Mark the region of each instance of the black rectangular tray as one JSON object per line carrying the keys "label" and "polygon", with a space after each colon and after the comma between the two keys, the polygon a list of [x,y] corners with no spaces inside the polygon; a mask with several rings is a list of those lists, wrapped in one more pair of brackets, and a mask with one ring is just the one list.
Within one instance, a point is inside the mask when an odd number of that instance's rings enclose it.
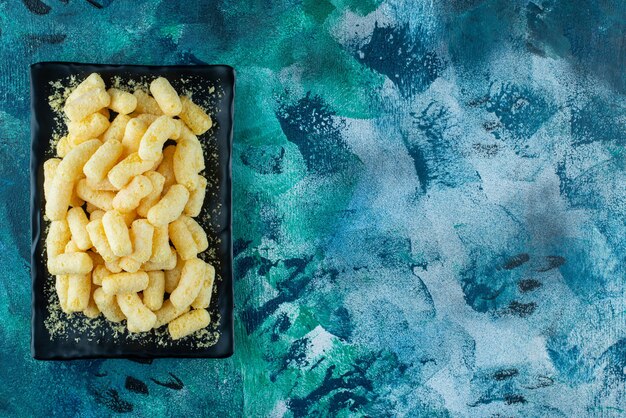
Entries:
{"label": "black rectangular tray", "polygon": [[[31,263],[32,289],[32,331],[31,350],[34,358],[44,360],[61,360],[87,358],[139,358],[184,357],[222,358],[232,355],[234,347],[233,334],[232,237],[231,170],[235,72],[233,68],[225,65],[161,66],[86,64],[63,62],[43,62],[30,65],[31,104],[31,210],[32,234]],[[93,72],[100,73],[108,87],[113,77],[138,79],[144,77],[149,79],[159,76],[167,78],[178,91],[180,79],[191,79],[213,86],[220,94],[213,96],[211,116],[213,120],[213,129],[198,138],[202,142],[213,141],[211,145],[216,153],[205,153],[215,159],[206,162],[207,177],[217,178],[218,192],[213,193],[208,189],[200,221],[208,234],[217,238],[209,249],[214,251],[214,258],[206,260],[219,263],[215,285],[217,289],[209,308],[212,320],[218,319],[217,325],[211,325],[214,335],[219,335],[216,343],[208,347],[197,347],[192,337],[170,342],[165,346],[157,344],[154,330],[142,339],[129,338],[127,333],[114,338],[112,328],[106,324],[97,326],[89,338],[78,329],[70,329],[62,336],[52,336],[45,324],[50,314],[48,298],[54,287],[54,278],[47,272],[44,248],[46,230],[48,222],[44,222],[42,210],[45,205],[43,194],[43,162],[55,156],[51,141],[56,123],[47,98],[52,94],[52,83],[73,75],[81,79]],[[209,89],[194,91],[194,101],[209,99]],[[204,213],[213,213],[217,208],[218,212],[207,222],[201,222]]]}

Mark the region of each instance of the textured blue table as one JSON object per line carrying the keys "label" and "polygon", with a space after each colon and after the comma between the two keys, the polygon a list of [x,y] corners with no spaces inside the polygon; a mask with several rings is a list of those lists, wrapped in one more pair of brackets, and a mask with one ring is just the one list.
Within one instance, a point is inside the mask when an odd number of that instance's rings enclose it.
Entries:
{"label": "textured blue table", "polygon": [[[623,1],[430,0],[426,1],[320,0],[253,2],[78,0],[0,0],[0,265],[0,416],[101,416],[123,411],[146,417],[179,414],[213,416],[624,416],[626,359],[625,237],[626,5]],[[29,109],[28,64],[45,60],[156,64],[225,63],[238,69],[234,158],[236,354],[227,360],[194,360],[39,362],[30,359],[29,192]]]}

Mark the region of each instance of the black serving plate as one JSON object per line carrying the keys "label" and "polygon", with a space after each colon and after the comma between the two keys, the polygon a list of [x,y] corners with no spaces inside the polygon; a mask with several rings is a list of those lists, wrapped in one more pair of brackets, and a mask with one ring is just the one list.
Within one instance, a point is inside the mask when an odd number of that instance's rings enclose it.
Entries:
{"label": "black serving plate", "polygon": [[[124,358],[188,357],[223,358],[233,354],[233,322],[231,169],[235,74],[232,67],[221,65],[173,66],[111,65],[56,62],[35,63],[30,67],[31,83],[31,201],[32,245],[31,273],[33,282],[32,317],[32,354],[35,359]],[[47,103],[53,88],[51,83],[73,75],[81,79],[93,72],[98,72],[109,87],[112,77],[119,76],[123,79],[153,78],[159,76],[166,77],[179,92],[184,87],[179,84],[181,79],[192,79],[203,85],[212,86],[220,93],[211,95],[208,88],[194,91],[194,101],[211,100],[213,129],[198,138],[215,152],[205,152],[207,177],[216,179],[217,193],[213,193],[209,187],[203,207],[203,211],[198,220],[213,238],[207,261],[217,263],[216,294],[214,293],[209,309],[212,319],[211,331],[214,336],[218,335],[216,344],[200,348],[192,336],[176,341],[170,341],[164,346],[157,343],[158,336],[153,331],[140,339],[133,338],[124,332],[116,337],[112,328],[104,320],[91,330],[91,337],[87,338],[80,328],[67,325],[64,335],[52,334],[45,324],[52,313],[48,299],[54,290],[54,278],[47,273],[46,256],[43,250],[48,222],[44,221],[42,210],[45,205],[43,193],[43,163],[55,154],[50,142],[56,125],[55,114]],[[204,215],[211,213],[211,219],[203,222]]]}

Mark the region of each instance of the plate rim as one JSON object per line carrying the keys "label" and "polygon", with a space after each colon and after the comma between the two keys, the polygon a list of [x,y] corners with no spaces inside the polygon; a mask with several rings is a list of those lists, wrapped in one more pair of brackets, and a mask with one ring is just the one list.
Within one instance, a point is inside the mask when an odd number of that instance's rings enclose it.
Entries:
{"label": "plate rim", "polygon": [[[232,163],[234,124],[234,110],[237,78],[235,68],[227,64],[159,65],[92,63],[64,61],[41,61],[29,65],[30,102],[30,182],[29,199],[30,203],[31,251],[30,263],[31,277],[31,338],[30,345],[31,357],[37,360],[55,361],[102,359],[145,359],[168,358],[192,358],[221,359],[231,357],[234,353],[235,346],[234,329],[234,293],[233,248]],[[79,67],[84,66],[117,69],[130,69],[137,68],[167,70],[196,69],[204,70],[219,69],[226,71],[230,78],[228,82],[231,92],[230,102],[223,107],[227,110],[226,116],[229,122],[226,136],[228,157],[226,167],[226,176],[225,180],[229,190],[225,195],[228,204],[227,213],[229,245],[227,249],[228,261],[227,266],[230,272],[230,284],[226,289],[228,298],[227,305],[227,311],[230,315],[230,322],[227,345],[224,352],[213,356],[203,352],[159,353],[134,352],[130,353],[107,353],[78,355],[74,354],[65,355],[56,353],[51,355],[47,355],[38,350],[36,342],[37,329],[36,325],[38,316],[36,300],[38,268],[36,266],[37,248],[42,238],[42,226],[40,216],[43,216],[42,199],[43,190],[39,190],[38,179],[39,162],[43,164],[41,160],[48,160],[36,156],[35,148],[40,141],[39,123],[36,117],[33,72],[48,65],[62,65],[72,67]]]}

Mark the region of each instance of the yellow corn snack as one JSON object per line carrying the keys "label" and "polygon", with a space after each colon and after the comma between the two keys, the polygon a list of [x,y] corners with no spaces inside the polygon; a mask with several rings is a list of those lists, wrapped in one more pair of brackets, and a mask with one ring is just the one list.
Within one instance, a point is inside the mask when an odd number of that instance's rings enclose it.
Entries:
{"label": "yellow corn snack", "polygon": [[165,179],[162,175],[155,171],[149,171],[143,174],[150,180],[152,188],[150,193],[143,198],[137,208],[137,214],[142,217],[146,217],[149,210],[155,204],[159,201],[161,194],[163,190]]}
{"label": "yellow corn snack", "polygon": [[100,287],[94,291],[93,297],[96,304],[99,309],[108,320],[115,323],[121,321],[126,318],[124,314],[121,310],[116,299],[116,295],[108,294]]}
{"label": "yellow corn snack", "polygon": [[208,326],[210,322],[210,314],[204,309],[197,309],[190,311],[173,320],[168,325],[168,330],[173,340],[177,340],[191,334]]}
{"label": "yellow corn snack", "polygon": [[147,218],[154,226],[164,226],[175,220],[180,216],[184,209],[189,197],[189,193],[186,187],[179,184],[174,184],[170,188],[157,204],[156,204],[148,211]]}
{"label": "yellow corn snack", "polygon": [[129,155],[138,151],[139,149],[140,142],[149,125],[141,120],[137,118],[130,119],[125,128],[124,134],[121,141],[124,148],[123,155],[125,157]]}
{"label": "yellow corn snack", "polygon": [[182,309],[179,309],[173,305],[169,299],[163,302],[163,304],[161,308],[155,312],[157,320],[154,326],[156,329],[170,322],[178,317],[183,314],[189,311],[190,307],[188,306]]}
{"label": "yellow corn snack", "polygon": [[139,292],[145,289],[148,286],[149,280],[147,272],[141,272],[131,273],[125,272],[108,275],[108,276],[103,278],[102,283],[102,289],[108,294],[121,294]]}
{"label": "yellow corn snack", "polygon": [[67,297],[67,311],[76,312],[84,311],[88,306],[91,293],[91,273],[86,274],[70,275],[68,277],[69,281]]}
{"label": "yellow corn snack", "polygon": [[144,134],[140,142],[138,153],[143,160],[156,161],[161,157],[164,144],[175,131],[176,125],[170,117],[166,116],[160,116],[150,125]]}
{"label": "yellow corn snack", "polygon": [[90,256],[83,252],[76,252],[74,253],[60,254],[54,257],[48,259],[48,269],[51,274],[56,275],[83,275],[89,273],[93,268],[93,262]]}
{"label": "yellow corn snack", "polygon": [[151,310],[155,311],[161,308],[163,303],[164,297],[164,275],[163,271],[148,271],[149,283],[147,288],[143,292],[143,304]]}
{"label": "yellow corn snack", "polygon": [[205,262],[197,258],[185,261],[181,274],[180,280],[175,290],[170,295],[170,299],[172,303],[175,306],[180,309],[190,305],[198,295],[201,289],[205,276],[206,262]]}
{"label": "yellow corn snack", "polygon": [[215,277],[215,268],[211,265],[207,263],[205,271],[205,276],[202,287],[198,295],[191,305],[195,309],[208,308],[210,304],[212,296]]}
{"label": "yellow corn snack", "polygon": [[125,294],[119,294],[116,298],[121,310],[127,318],[128,323],[133,325],[133,332],[146,332],[153,328],[157,319],[155,314],[143,304],[137,293],[129,293]]}
{"label": "yellow corn snack", "polygon": [[150,90],[161,110],[165,115],[172,116],[178,115],[182,109],[181,101],[177,93],[168,80],[163,77],[159,77],[150,83]]}
{"label": "yellow corn snack", "polygon": [[177,252],[184,261],[189,260],[196,257],[199,251],[193,237],[184,220],[181,217],[169,224],[168,228],[169,236]]}
{"label": "yellow corn snack", "polygon": [[171,294],[177,286],[179,282],[181,274],[185,261],[177,253],[177,261],[175,267],[171,269],[165,270],[165,292]]}
{"label": "yellow corn snack", "polygon": [[195,135],[200,135],[206,132],[212,125],[212,121],[209,115],[200,107],[193,103],[191,99],[185,96],[180,98],[182,105],[182,110],[179,115],[180,119],[188,126]]}
{"label": "yellow corn snack", "polygon": [[110,123],[107,117],[99,113],[94,113],[81,120],[74,122],[70,122],[68,125],[68,140],[71,146],[76,146],[90,139],[97,138],[105,132],[109,128]]}
{"label": "yellow corn snack", "polygon": [[111,210],[113,208],[112,203],[116,193],[110,191],[94,190],[88,186],[86,179],[82,179],[77,183],[76,188],[76,192],[79,197],[87,202],[91,203],[96,207],[105,211]]}
{"label": "yellow corn snack", "polygon": [[152,182],[146,177],[142,175],[138,175],[119,191],[113,200],[112,203],[113,208],[124,213],[130,212],[138,207],[142,199],[151,193],[152,189]]}
{"label": "yellow corn snack", "polygon": [[87,226],[87,232],[89,233],[90,239],[93,245],[100,255],[105,261],[109,263],[114,262],[118,258],[113,252],[110,246],[103,227],[102,219],[93,219]]}
{"label": "yellow corn snack", "polygon": [[110,97],[110,101],[109,108],[117,113],[122,115],[126,115],[134,111],[137,105],[137,98],[133,94],[114,88],[110,88],[107,92]]}
{"label": "yellow corn snack", "polygon": [[153,165],[153,161],[145,161],[141,159],[137,153],[132,153],[126,157],[111,169],[108,174],[108,178],[112,185],[120,189],[130,182],[132,178],[145,172],[151,169]]}
{"label": "yellow corn snack", "polygon": [[199,216],[202,206],[204,202],[207,184],[207,179],[202,176],[198,176],[197,187],[190,192],[190,196],[184,210],[185,214],[191,217],[195,217]]}
{"label": "yellow corn snack", "polygon": [[59,300],[59,304],[63,312],[70,313],[67,306],[67,299],[69,284],[69,275],[58,275],[55,279],[55,289]]}
{"label": "yellow corn snack", "polygon": [[118,257],[126,256],[132,254],[132,245],[129,234],[129,230],[121,214],[117,210],[112,210],[105,213],[102,219],[102,222],[106,236],[112,251]]}
{"label": "yellow corn snack", "polygon": [[109,126],[102,136],[102,140],[105,142],[113,140],[121,142],[124,136],[127,124],[130,120],[129,116],[122,114],[118,114],[115,119],[111,122]]}
{"label": "yellow corn snack", "polygon": [[86,250],[93,247],[86,228],[89,222],[89,221],[85,213],[81,207],[76,207],[69,210],[67,216],[67,222],[72,235],[72,240],[80,250]]}
{"label": "yellow corn snack", "polygon": [[97,112],[101,109],[109,105],[111,99],[107,93],[103,88],[98,87],[90,89],[78,96],[66,101],[64,108],[64,112],[71,122],[84,120],[88,116]]}
{"label": "yellow corn snack", "polygon": [[163,113],[155,99],[142,90],[137,90],[132,94],[137,98],[136,113],[145,113],[157,115],[162,115]]}

